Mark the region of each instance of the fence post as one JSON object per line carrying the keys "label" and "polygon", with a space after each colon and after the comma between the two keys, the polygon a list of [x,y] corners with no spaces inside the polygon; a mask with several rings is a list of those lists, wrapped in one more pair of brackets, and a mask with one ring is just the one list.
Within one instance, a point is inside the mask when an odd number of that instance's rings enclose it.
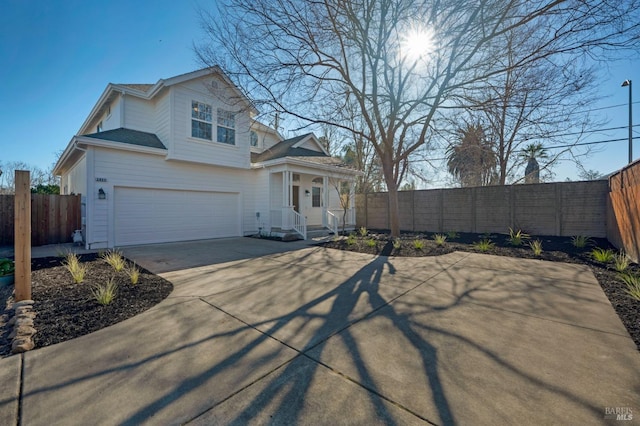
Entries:
{"label": "fence post", "polygon": [[364,194],[364,198],[365,204],[364,202],[365,212],[365,216],[364,225],[360,225],[368,229],[369,228],[368,217],[368,202],[369,192],[365,192]]}
{"label": "fence post", "polygon": [[29,171],[21,171],[15,170],[15,240],[14,244],[15,264],[15,300],[18,301],[31,299],[31,205],[30,182],[30,175]]}

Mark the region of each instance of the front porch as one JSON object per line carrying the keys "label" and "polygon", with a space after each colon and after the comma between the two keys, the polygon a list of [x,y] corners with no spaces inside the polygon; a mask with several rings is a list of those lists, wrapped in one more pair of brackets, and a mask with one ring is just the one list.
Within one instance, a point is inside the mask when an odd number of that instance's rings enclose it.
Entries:
{"label": "front porch", "polygon": [[355,223],[354,191],[355,187],[355,178],[350,174],[338,174],[334,172],[326,172],[322,175],[314,171],[308,171],[287,169],[270,174],[270,223],[267,231],[272,235],[276,233],[286,234],[294,232],[303,239],[307,239],[311,234],[330,233],[336,234],[343,229],[354,229]]}

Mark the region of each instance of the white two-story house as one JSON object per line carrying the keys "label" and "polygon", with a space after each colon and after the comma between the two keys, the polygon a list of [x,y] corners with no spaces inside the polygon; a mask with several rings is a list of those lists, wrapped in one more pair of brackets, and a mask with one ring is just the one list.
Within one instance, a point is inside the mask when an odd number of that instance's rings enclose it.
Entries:
{"label": "white two-story house", "polygon": [[314,135],[307,134],[284,140],[277,131],[254,120],[255,108],[217,67],[159,80],[156,84],[109,84],[84,122],[77,135],[72,138],[56,165],[54,173],[60,176],[61,194],[81,194],[83,202],[83,234],[87,248],[108,248],[120,246],[273,233],[283,231],[294,232],[305,238],[310,227],[324,227],[334,231],[342,225],[343,208],[347,208],[346,226],[355,224],[353,189],[357,171],[344,167],[338,159],[330,157]]}

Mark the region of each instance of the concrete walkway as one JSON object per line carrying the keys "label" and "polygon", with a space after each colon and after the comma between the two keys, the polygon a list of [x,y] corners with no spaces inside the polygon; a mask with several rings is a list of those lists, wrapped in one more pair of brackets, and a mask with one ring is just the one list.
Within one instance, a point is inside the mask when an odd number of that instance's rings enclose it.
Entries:
{"label": "concrete walkway", "polygon": [[127,248],[124,254],[174,283],[175,289],[168,299],[141,315],[78,339],[0,360],[0,424],[32,425],[73,424],[392,424],[615,424],[605,418],[610,409],[631,410],[635,423],[640,416],[640,355],[588,267],[456,252],[445,256],[425,258],[385,258],[289,243],[247,239],[224,240]]}

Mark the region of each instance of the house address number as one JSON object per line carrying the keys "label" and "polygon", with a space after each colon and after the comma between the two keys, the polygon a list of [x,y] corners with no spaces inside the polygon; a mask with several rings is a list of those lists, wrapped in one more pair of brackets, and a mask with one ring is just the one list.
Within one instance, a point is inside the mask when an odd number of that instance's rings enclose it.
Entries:
{"label": "house address number", "polygon": [[96,182],[107,182],[107,179],[105,178],[97,177],[95,178]]}

